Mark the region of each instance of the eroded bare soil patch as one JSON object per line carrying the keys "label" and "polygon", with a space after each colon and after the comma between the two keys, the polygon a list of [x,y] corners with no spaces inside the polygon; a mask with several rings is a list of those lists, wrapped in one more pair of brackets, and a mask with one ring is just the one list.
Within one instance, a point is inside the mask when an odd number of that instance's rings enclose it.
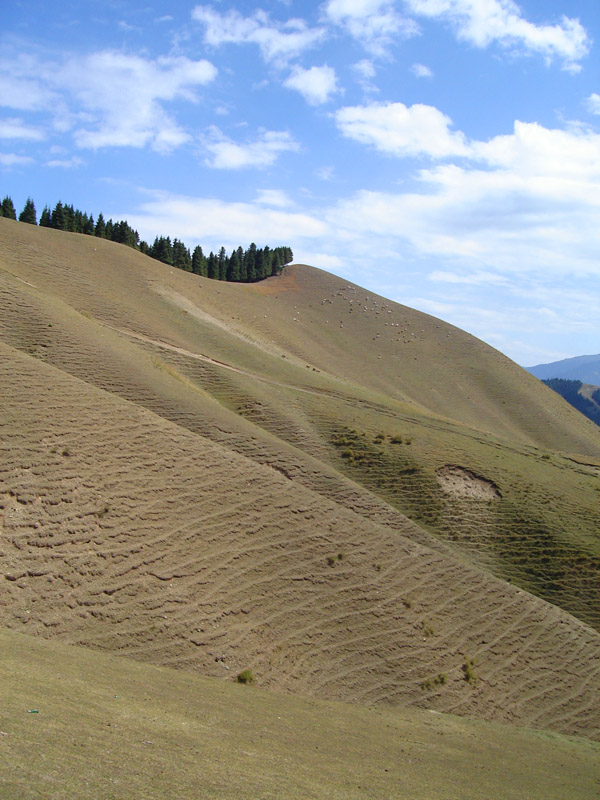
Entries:
{"label": "eroded bare soil patch", "polygon": [[499,500],[502,495],[494,482],[478,475],[467,469],[456,465],[446,465],[436,471],[437,479],[442,489],[449,494],[459,497],[483,500]]}

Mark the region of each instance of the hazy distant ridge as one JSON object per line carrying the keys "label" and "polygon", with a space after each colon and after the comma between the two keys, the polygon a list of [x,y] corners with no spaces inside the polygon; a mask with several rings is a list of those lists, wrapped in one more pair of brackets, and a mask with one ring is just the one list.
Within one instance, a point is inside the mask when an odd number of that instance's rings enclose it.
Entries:
{"label": "hazy distant ridge", "polygon": [[562,378],[576,380],[580,380],[584,383],[588,383],[596,385],[600,385],[600,354],[594,355],[583,355],[545,364],[541,364],[525,368],[534,376],[542,380],[552,378]]}

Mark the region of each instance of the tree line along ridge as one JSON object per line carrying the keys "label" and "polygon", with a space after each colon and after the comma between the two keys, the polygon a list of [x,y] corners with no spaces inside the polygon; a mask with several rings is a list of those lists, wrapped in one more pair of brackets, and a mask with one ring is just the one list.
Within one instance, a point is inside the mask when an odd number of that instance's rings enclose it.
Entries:
{"label": "tree line along ridge", "polygon": [[[52,210],[46,206],[40,215],[39,226],[104,238],[133,248],[168,265],[212,279],[236,282],[255,282],[280,273],[283,268],[294,259],[291,247],[285,246],[259,248],[253,243],[245,250],[240,246],[228,255],[223,246],[216,254],[211,251],[207,257],[199,244],[191,251],[183,242],[176,238],[172,240],[169,236],[157,236],[152,245],[140,239],[138,233],[124,219],[114,223],[112,219],[106,220],[101,212],[95,221],[93,216],[59,201]],[[0,205],[0,216],[27,223],[37,225],[37,214],[33,200],[29,197],[18,217],[12,199],[6,195]]]}

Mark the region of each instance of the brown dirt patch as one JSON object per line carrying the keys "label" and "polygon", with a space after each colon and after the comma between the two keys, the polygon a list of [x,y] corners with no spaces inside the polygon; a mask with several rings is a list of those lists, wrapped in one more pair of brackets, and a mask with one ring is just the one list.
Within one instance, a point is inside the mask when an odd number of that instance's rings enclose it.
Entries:
{"label": "brown dirt patch", "polygon": [[483,500],[499,500],[502,495],[494,482],[478,475],[467,469],[456,465],[446,465],[436,471],[437,479],[442,489],[449,494],[459,497]]}

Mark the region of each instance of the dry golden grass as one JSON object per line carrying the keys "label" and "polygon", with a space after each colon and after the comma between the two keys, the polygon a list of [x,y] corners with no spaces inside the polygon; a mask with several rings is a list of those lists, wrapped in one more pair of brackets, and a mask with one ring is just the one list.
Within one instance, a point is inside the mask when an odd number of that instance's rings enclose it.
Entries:
{"label": "dry golden grass", "polygon": [[0,712],[0,796],[5,800],[124,800],[130,798],[193,800],[255,800],[322,800],[439,800],[443,798],[468,798],[472,800],[589,800],[597,795],[600,778],[600,746],[587,740],[410,709],[370,708],[287,696],[148,665],[0,630],[2,701]]}
{"label": "dry golden grass", "polygon": [[[461,331],[309,267],[293,266],[281,277],[251,286],[216,283],[169,268],[119,245],[0,219],[0,377],[2,388],[0,471],[0,556],[4,576],[0,588],[4,623],[11,628],[228,680],[244,668],[252,668],[259,686],[293,694],[367,705],[409,705],[598,738],[600,729],[600,615],[598,591],[600,436],[598,429],[512,362]],[[475,480],[494,487],[499,496],[472,495]]]}

